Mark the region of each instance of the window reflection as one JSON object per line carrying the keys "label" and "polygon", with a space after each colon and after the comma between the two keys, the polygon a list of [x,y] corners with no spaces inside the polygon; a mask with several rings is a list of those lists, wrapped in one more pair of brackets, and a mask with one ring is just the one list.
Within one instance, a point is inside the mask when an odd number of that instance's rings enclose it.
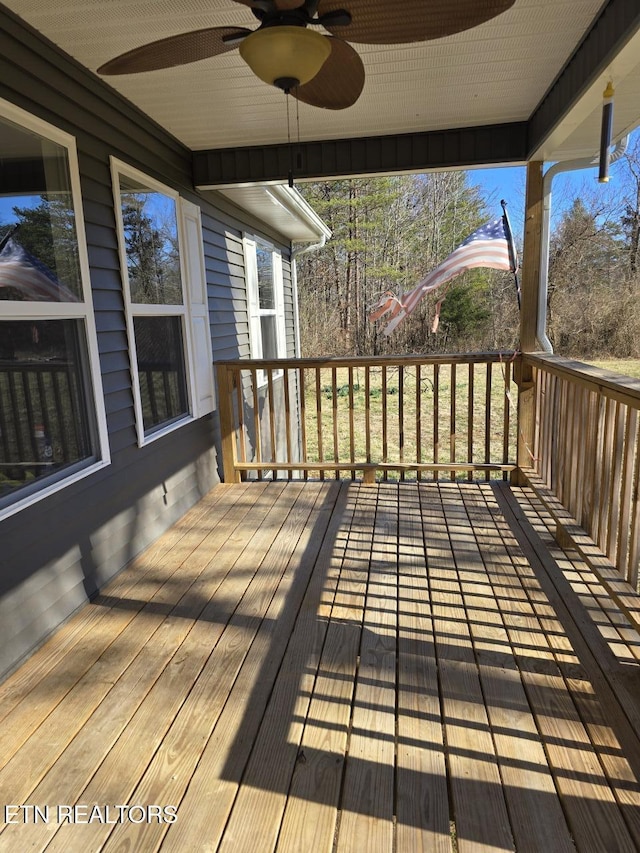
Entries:
{"label": "window reflection", "polygon": [[4,320],[0,322],[0,496],[93,456],[86,416],[85,386],[80,355],[84,347],[81,320],[8,321]]}
{"label": "window reflection", "polygon": [[66,148],[5,120],[0,120],[0,291],[0,299],[15,301],[79,301],[82,297],[79,258],[67,152]]}

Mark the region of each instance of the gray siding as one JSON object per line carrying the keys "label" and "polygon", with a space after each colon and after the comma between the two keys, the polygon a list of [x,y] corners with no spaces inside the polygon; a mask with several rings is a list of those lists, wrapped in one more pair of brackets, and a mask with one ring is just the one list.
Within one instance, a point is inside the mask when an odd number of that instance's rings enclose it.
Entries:
{"label": "gray siding", "polygon": [[[208,292],[214,359],[250,355],[242,241],[243,229],[261,232],[260,225],[222,208],[194,192],[191,181],[191,153],[91,75],[0,6],[0,96],[73,135],[77,142],[89,260],[112,464],[0,522],[0,675],[7,672],[63,621],[218,482],[219,432],[217,413],[191,423],[141,449],[137,443],[109,159],[111,154],[170,186],[202,207]],[[292,317],[289,268],[287,264],[288,318]]]}

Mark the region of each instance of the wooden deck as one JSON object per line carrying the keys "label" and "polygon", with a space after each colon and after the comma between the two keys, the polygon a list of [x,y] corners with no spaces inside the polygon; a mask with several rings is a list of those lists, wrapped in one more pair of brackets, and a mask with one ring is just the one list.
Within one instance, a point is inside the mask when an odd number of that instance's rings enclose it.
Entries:
{"label": "wooden deck", "polygon": [[0,851],[252,851],[351,851],[505,851],[614,853],[640,850],[640,638],[575,553],[561,551],[550,537],[544,512],[528,492],[501,484],[294,482],[219,486],[0,686]]}

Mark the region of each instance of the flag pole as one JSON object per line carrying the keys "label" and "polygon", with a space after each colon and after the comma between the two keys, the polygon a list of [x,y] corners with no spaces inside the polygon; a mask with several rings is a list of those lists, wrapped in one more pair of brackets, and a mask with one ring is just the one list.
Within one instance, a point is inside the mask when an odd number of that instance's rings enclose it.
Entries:
{"label": "flag pole", "polygon": [[514,276],[518,306],[519,310],[521,309],[521,294],[520,285],[518,277],[518,264],[516,251],[510,222],[507,212],[507,202],[503,198],[500,203],[503,210],[503,220],[505,232],[507,239],[508,246],[511,265],[511,270]]}
{"label": "flag pole", "polygon": [[9,231],[0,242],[0,253],[4,249],[9,240],[14,236],[20,227],[21,223],[17,223],[13,228],[9,230]]}

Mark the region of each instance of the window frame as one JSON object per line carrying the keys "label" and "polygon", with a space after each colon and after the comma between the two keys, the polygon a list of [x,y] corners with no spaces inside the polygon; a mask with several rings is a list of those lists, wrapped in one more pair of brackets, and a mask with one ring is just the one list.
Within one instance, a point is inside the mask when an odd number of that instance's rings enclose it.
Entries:
{"label": "window frame", "polygon": [[[263,340],[261,322],[262,317],[275,317],[277,359],[286,358],[286,323],[284,303],[284,284],[281,252],[268,240],[252,234],[244,234],[243,240],[249,325],[250,355],[251,359],[263,359]],[[271,251],[272,259],[272,274],[274,301],[274,308],[269,309],[260,308],[257,257],[257,247]],[[258,374],[258,387],[267,386],[267,372],[261,369]],[[276,370],[272,375],[274,379],[283,376],[283,370]]]}
{"label": "window frame", "polygon": [[[195,409],[196,381],[188,280],[185,255],[184,215],[181,194],[143,172],[112,156],[111,167],[121,272],[125,310],[128,343],[138,445],[142,447],[151,443],[195,420],[197,416]],[[121,176],[138,182],[152,190],[173,199],[175,207],[182,300],[182,304],[138,303],[132,301],[128,270],[120,185]],[[187,400],[187,412],[160,424],[149,430],[145,430],[138,366],[134,321],[135,317],[179,317],[182,336],[185,389]]]}
{"label": "window frame", "polygon": [[9,494],[2,499],[12,501],[0,507],[0,521],[46,498],[105,467],[111,463],[104,395],[92,293],[76,141],[75,137],[4,99],[0,99],[0,118],[5,119],[24,129],[59,145],[66,150],[77,243],[81,291],[79,300],[72,302],[35,302],[2,300],[2,319],[20,321],[78,319],[83,325],[83,335],[87,345],[83,356],[86,360],[79,366],[86,376],[86,396],[89,420],[88,426],[92,435],[93,457],[79,461],[41,481],[36,481],[25,496],[20,497],[20,488],[15,494],[15,501]]}

